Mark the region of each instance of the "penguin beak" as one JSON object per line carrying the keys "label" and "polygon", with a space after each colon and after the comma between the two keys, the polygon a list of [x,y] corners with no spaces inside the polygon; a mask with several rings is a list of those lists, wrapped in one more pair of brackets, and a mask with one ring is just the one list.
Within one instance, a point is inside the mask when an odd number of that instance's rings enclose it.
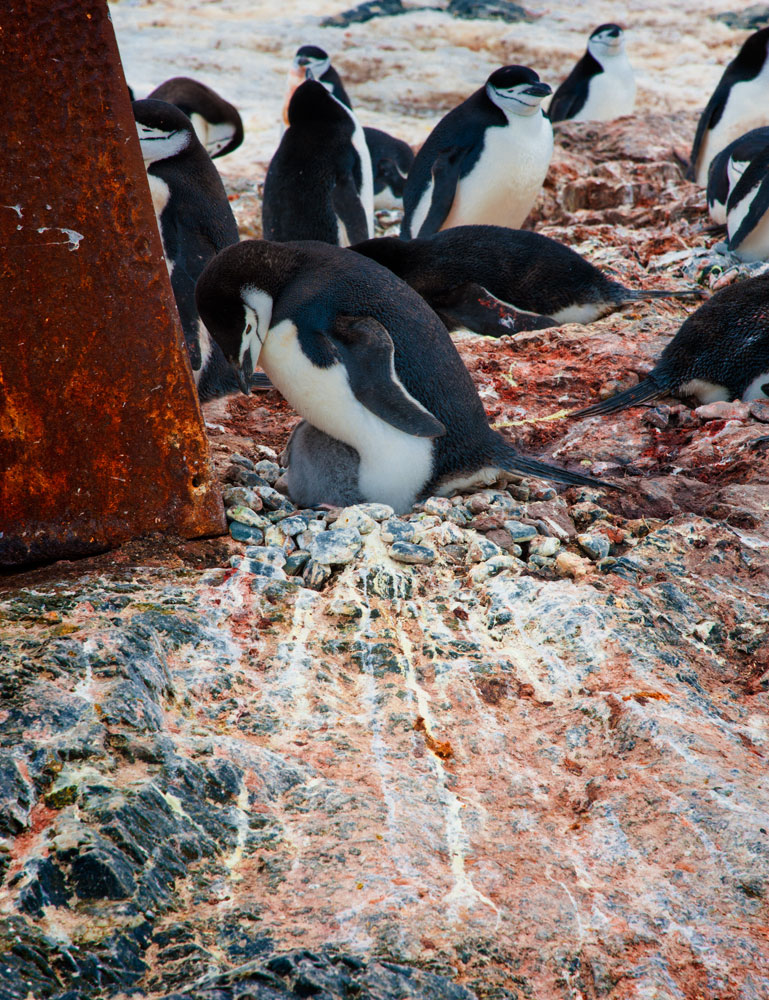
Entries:
{"label": "penguin beak", "polygon": [[250,348],[245,351],[242,362],[238,362],[235,358],[228,358],[230,364],[238,382],[241,391],[246,395],[250,395],[250,380],[253,373],[253,366]]}
{"label": "penguin beak", "polygon": [[543,99],[552,93],[552,89],[548,84],[541,82],[540,82],[529,85],[523,92],[525,94]]}

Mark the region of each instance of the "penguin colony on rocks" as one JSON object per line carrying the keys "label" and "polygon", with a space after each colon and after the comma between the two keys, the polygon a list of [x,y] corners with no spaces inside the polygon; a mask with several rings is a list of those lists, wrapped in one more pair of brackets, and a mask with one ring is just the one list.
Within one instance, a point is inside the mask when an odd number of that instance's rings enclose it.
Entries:
{"label": "penguin colony on rocks", "polygon": [[[300,46],[290,67],[282,115],[282,137],[268,169],[263,192],[263,239],[239,242],[235,221],[213,160],[241,144],[244,132],[238,110],[208,87],[184,76],[167,81],[133,107],[148,179],[196,385],[202,400],[273,384],[303,418],[286,445],[282,486],[300,506],[380,501],[404,512],[417,500],[492,483],[504,472],[537,476],[568,484],[615,485],[523,456],[490,427],[477,391],[448,333],[461,327],[494,337],[571,322],[589,323],[629,303],[660,297],[697,298],[702,291],[627,289],[559,242],[521,228],[542,187],[553,151],[553,122],[604,121],[633,112],[636,85],[620,25],[603,23],[590,34],[586,51],[544,108],[552,90],[529,66],[511,65],[495,70],[480,88],[440,120],[416,154],[402,140],[360,124],[339,74],[323,48]],[[749,260],[769,258],[769,27],[752,34],[726,69],[698,124],[688,172],[706,191],[712,221],[727,228],[729,248]],[[648,377],[631,389],[577,412],[584,417],[611,413],[670,392],[700,400],[769,398],[769,274],[720,290],[685,321]],[[403,205],[401,238],[374,238],[374,209]]]}

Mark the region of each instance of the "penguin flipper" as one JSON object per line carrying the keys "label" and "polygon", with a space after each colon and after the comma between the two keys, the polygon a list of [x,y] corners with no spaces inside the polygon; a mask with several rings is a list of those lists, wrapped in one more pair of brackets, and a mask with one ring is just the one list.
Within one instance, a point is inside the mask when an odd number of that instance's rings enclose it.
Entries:
{"label": "penguin flipper", "polygon": [[729,93],[728,87],[724,87],[723,77],[703,111],[698,123],[692,148],[689,165],[685,175],[686,179],[694,181],[701,147],[707,130],[717,124],[723,113]]}
{"label": "penguin flipper", "polygon": [[362,405],[390,425],[413,436],[430,438],[439,437],[446,433],[446,427],[404,389],[395,372],[393,341],[384,326],[369,316],[353,317],[338,316],[332,329],[328,334],[345,366],[352,392]]}
{"label": "penguin flipper", "polygon": [[476,283],[468,282],[454,288],[437,300],[431,300],[430,304],[450,331],[461,327],[486,336],[499,337],[536,329],[543,329],[560,325],[558,321],[551,317],[519,309],[497,298],[482,286]]}
{"label": "penguin flipper", "polygon": [[353,177],[349,172],[337,177],[335,185],[332,191],[332,201],[335,213],[346,230],[348,244],[354,244],[366,240],[369,236],[365,211],[363,207]]}
{"label": "penguin flipper", "polygon": [[451,211],[461,173],[461,166],[467,154],[472,154],[474,147],[454,146],[440,152],[432,165],[432,178],[433,186],[430,207],[423,223],[417,235],[418,238],[428,237],[438,232]]}
{"label": "penguin flipper", "polygon": [[586,81],[568,78],[556,91],[547,110],[547,115],[553,123],[568,120],[578,114],[586,102],[588,94],[588,86]]}

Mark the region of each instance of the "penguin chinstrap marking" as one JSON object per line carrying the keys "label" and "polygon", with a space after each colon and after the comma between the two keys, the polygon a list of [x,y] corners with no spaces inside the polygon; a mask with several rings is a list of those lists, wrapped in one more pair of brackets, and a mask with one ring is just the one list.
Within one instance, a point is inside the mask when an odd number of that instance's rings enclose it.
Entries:
{"label": "penguin chinstrap marking", "polygon": [[[364,126],[363,135],[372,163],[373,209],[389,209],[402,207],[402,197],[406,178],[414,159],[414,153],[407,143],[379,129]],[[354,115],[352,103],[339,74],[333,66],[327,52],[318,46],[306,45],[298,48],[289,71],[282,118],[284,127],[288,127],[288,105],[295,90],[306,79],[317,79]]]}
{"label": "penguin chinstrap marking", "polygon": [[[522,456],[490,426],[475,386],[442,322],[413,290],[380,265],[342,249],[318,242],[274,243],[253,240],[226,249],[208,265],[197,286],[197,301],[202,318],[230,361],[241,366],[246,377],[258,362],[287,401],[317,430],[357,452],[356,483],[347,484],[366,500],[390,503],[397,511],[407,510],[418,498],[435,493],[447,495],[466,486],[494,481],[500,471],[537,476],[567,483],[606,486],[600,481]],[[321,456],[301,482],[309,489],[293,484],[303,503],[344,503],[346,497],[325,489],[330,478],[322,473],[326,460]],[[303,457],[312,464],[312,453]]]}
{"label": "penguin chinstrap marking", "polygon": [[442,231],[429,237],[410,240],[386,237],[354,245],[351,249],[381,263],[418,292],[451,330],[460,328],[495,337],[572,322],[589,323],[628,304],[655,298],[701,298],[702,290],[631,290],[612,280],[570,248],[550,238],[534,232],[497,226],[463,226]]}
{"label": "penguin chinstrap marking", "polygon": [[[353,140],[358,125],[347,109],[318,81],[306,80],[295,91],[289,104],[289,125],[269,165],[264,185],[263,202],[263,232],[267,239],[279,241],[316,240],[343,246],[371,237],[373,233],[373,197],[365,179],[364,163]],[[364,158],[368,158],[368,151],[364,148]]]}
{"label": "penguin chinstrap marking", "polygon": [[435,127],[417,154],[404,189],[404,217],[401,229],[401,237],[428,236],[440,230],[460,225],[497,224],[519,229],[529,213],[545,179],[553,151],[553,128],[540,107],[543,99],[552,89],[540,81],[536,72],[524,66],[506,66],[492,73],[484,86],[444,117]]}
{"label": "penguin chinstrap marking", "polygon": [[734,60],[729,63],[699,120],[691,153],[687,177],[703,187],[707,186],[709,166],[716,155],[729,144],[751,130],[769,124],[769,61],[766,56],[769,43],[769,26],[756,32],[745,41]]}
{"label": "penguin chinstrap marking", "polygon": [[727,219],[727,203],[732,187],[738,183],[753,159],[769,148],[769,127],[763,127],[752,130],[731,143],[718,153],[711,162],[708,173],[707,196],[709,215],[715,224],[725,226]]}
{"label": "penguin chinstrap marking", "polygon": [[163,100],[180,108],[190,119],[197,135],[211,158],[222,157],[242,145],[244,135],[242,120],[236,108],[210,87],[196,80],[185,77],[174,77],[161,84],[149,95],[149,99]]}
{"label": "penguin chinstrap marking", "polygon": [[693,396],[702,404],[718,401],[769,399],[769,273],[720,289],[684,322],[649,375],[638,384],[614,396],[576,412],[575,417],[616,412],[671,393],[683,397]]}
{"label": "penguin chinstrap marking", "polygon": [[635,77],[625,50],[625,39],[623,29],[615,24],[603,24],[594,30],[590,35],[585,53],[553,95],[547,113],[553,123],[564,120],[585,121],[608,121],[632,113],[635,105],[636,88]]}
{"label": "penguin chinstrap marking", "polygon": [[132,103],[134,115],[171,283],[199,396],[202,401],[240,391],[238,379],[219,348],[210,338],[200,319],[195,301],[195,285],[206,264],[221,250],[239,241],[237,227],[223,184],[214,164],[199,140],[188,117],[174,105],[163,101],[146,99]]}

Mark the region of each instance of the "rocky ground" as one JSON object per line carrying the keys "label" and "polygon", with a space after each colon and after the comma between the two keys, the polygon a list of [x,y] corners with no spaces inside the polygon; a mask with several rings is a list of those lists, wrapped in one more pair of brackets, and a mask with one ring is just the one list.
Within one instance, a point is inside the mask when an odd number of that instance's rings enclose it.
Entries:
{"label": "rocky ground", "polygon": [[[720,403],[695,409],[676,399],[604,418],[571,418],[568,413],[643,376],[693,306],[659,300],[622,311],[588,327],[570,325],[496,342],[462,333],[456,340],[496,426],[525,450],[623,483],[623,494],[516,482],[448,500],[432,499],[401,518],[382,506],[297,512],[274,488],[280,452],[297,418],[274,391],[210,404],[203,409],[232,527],[231,537],[196,542],[149,538],[96,558],[26,571],[0,580],[0,835],[0,1000],[138,995],[213,1000],[293,997],[450,1000],[588,1000],[759,1000],[769,995],[767,728],[769,673],[769,406]],[[573,124],[559,127],[555,163],[531,224],[566,242],[634,288],[701,284],[707,291],[749,273],[720,252],[707,226],[703,193],[681,179],[681,135],[693,132],[696,115],[689,111],[638,115],[607,128]],[[243,231],[259,232],[256,202],[229,183]]]}

